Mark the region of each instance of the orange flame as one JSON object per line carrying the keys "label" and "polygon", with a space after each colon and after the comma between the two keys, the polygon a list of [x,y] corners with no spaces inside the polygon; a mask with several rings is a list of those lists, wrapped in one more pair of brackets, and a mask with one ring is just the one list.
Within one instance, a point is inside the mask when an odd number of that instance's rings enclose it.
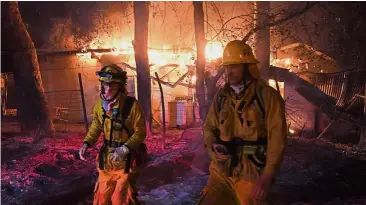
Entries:
{"label": "orange flame", "polygon": [[[185,68],[189,65],[193,65],[195,60],[190,58],[196,54],[194,53],[178,51],[178,53],[171,50],[168,45],[162,45],[162,49],[158,50],[154,49],[149,49],[148,52],[150,63],[159,66],[165,65],[169,63],[174,63],[179,64],[181,68]],[[132,44],[127,41],[118,41],[114,38],[111,43],[106,43],[102,45],[97,45],[98,39],[95,39],[90,43],[89,48],[95,49],[98,48],[113,48],[112,52],[104,53],[103,54],[109,54],[117,56],[120,55],[134,55],[134,50]],[[209,42],[206,46],[205,52],[207,60],[211,61],[220,58],[223,52],[223,48],[220,42]],[[78,56],[82,56],[86,57],[91,55],[86,53],[86,47],[82,53],[77,54]],[[100,57],[102,53],[94,53]]]}

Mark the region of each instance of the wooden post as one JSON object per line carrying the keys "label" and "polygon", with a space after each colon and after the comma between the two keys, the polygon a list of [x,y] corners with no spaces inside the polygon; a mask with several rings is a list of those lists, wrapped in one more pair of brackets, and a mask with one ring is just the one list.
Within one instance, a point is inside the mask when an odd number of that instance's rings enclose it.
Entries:
{"label": "wooden post", "polygon": [[157,79],[160,91],[161,96],[162,110],[163,126],[163,136],[165,140],[166,127],[165,116],[165,114],[164,98],[162,87],[160,81],[160,79],[156,71],[155,74],[155,75]]}
{"label": "wooden post", "polygon": [[86,111],[85,100],[84,96],[83,85],[81,75],[81,73],[78,73],[78,77],[79,81],[80,91],[82,103],[83,113],[84,117],[84,121],[85,125],[86,133],[88,132],[88,127],[87,116]]}

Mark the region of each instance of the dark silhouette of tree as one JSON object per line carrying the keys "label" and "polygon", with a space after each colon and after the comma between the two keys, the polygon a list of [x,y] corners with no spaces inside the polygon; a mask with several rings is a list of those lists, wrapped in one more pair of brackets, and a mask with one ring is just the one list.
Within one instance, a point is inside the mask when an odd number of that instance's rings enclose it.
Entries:
{"label": "dark silhouette of tree", "polygon": [[205,50],[206,42],[204,30],[204,21],[203,2],[195,1],[193,2],[194,10],[194,19],[195,37],[197,50],[196,71],[196,78],[197,76],[196,85],[196,95],[198,100],[201,120],[205,119],[206,114],[207,110],[207,106],[205,102],[205,90],[204,85],[205,59]]}
{"label": "dark silhouette of tree", "polygon": [[151,123],[152,119],[151,108],[151,87],[150,72],[148,52],[148,33],[149,11],[149,2],[134,2],[133,7],[134,7],[135,29],[135,36],[133,46],[134,44],[136,66],[137,70],[137,79],[138,99],[141,104],[145,114],[147,129],[147,133],[150,134],[151,132]]}
{"label": "dark silhouette of tree", "polygon": [[35,47],[23,21],[18,7],[18,3],[13,1],[14,2],[3,2],[2,5],[2,49],[11,56],[9,64],[12,68],[14,73],[14,79],[16,84],[17,108],[18,115],[21,126],[22,132],[30,134],[35,137],[53,134],[53,125],[47,113],[47,109],[39,66]]}

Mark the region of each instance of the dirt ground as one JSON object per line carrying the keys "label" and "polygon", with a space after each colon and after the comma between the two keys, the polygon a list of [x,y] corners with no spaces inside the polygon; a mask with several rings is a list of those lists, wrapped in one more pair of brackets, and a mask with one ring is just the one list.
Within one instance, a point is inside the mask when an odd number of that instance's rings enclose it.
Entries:
{"label": "dirt ground", "polygon": [[[81,161],[78,156],[78,150],[84,137],[83,133],[69,132],[58,132],[54,138],[45,138],[37,142],[27,136],[23,136],[8,128],[2,129],[1,142],[1,204],[17,205],[21,204],[32,205],[47,204],[88,205],[92,203],[92,193],[97,174],[95,168],[95,159],[100,144],[90,150],[90,155],[87,162]],[[269,204],[281,205],[320,204],[350,204],[366,204],[366,164],[364,152],[355,153],[356,148],[348,145],[337,145],[315,139],[289,139],[283,164],[269,197]],[[148,165],[142,172],[138,182],[139,188],[139,198],[148,205],[182,204],[186,205],[193,204],[198,200],[200,192],[207,180],[207,158],[202,148],[202,132],[198,127],[185,130],[168,130],[165,139],[160,135],[149,136],[146,140],[150,155],[150,161]]]}

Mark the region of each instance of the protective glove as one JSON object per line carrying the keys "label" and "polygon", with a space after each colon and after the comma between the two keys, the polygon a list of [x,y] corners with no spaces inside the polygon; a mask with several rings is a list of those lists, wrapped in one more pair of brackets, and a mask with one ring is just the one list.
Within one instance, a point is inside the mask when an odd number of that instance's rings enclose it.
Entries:
{"label": "protective glove", "polygon": [[129,154],[129,150],[127,146],[123,145],[121,147],[117,147],[113,153],[111,154],[110,159],[110,160],[115,161],[121,161],[125,160],[126,156]]}
{"label": "protective glove", "polygon": [[261,175],[257,181],[251,193],[253,200],[258,201],[264,201],[267,197],[272,182],[273,176],[269,174],[263,174],[265,175]]}
{"label": "protective glove", "polygon": [[87,156],[85,156],[88,148],[88,144],[84,143],[80,150],[79,151],[79,156],[81,160],[86,161],[85,157]]}

